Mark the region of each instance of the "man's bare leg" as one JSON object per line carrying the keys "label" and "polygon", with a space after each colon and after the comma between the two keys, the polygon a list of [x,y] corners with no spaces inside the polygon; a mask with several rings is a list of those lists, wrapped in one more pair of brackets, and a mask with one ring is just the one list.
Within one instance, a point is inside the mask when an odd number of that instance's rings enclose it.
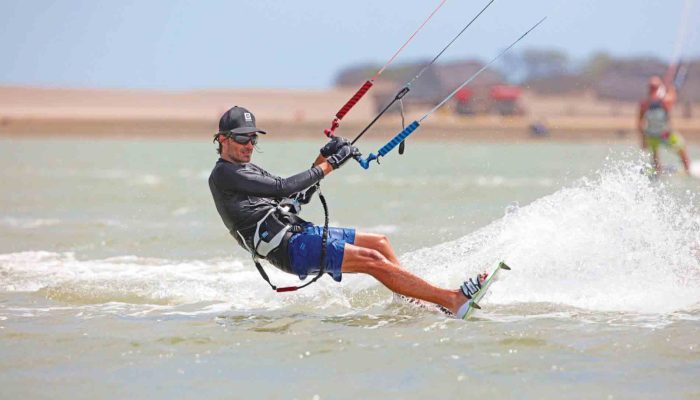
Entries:
{"label": "man's bare leg", "polygon": [[[360,247],[372,249],[379,251],[384,256],[393,264],[401,268],[402,268],[394,251],[390,244],[387,236],[380,234],[360,232],[356,232],[355,241],[355,245]],[[406,297],[405,295],[394,292],[394,295],[409,300],[407,301],[415,300],[415,298]]]}
{"label": "man's bare leg", "polygon": [[468,300],[460,290],[450,290],[437,287],[400,267],[398,263],[393,262],[379,251],[374,249],[361,247],[355,245],[345,244],[344,256],[341,268],[342,273],[366,273],[378,280],[393,292],[406,296],[423,300],[440,305],[456,314],[460,306]]}
{"label": "man's bare leg", "polygon": [[373,249],[378,251],[388,259],[392,263],[400,267],[398,259],[394,251],[389,242],[389,239],[385,235],[372,233],[356,232],[355,241],[354,245],[365,248]]}
{"label": "man's bare leg", "polygon": [[679,155],[684,166],[685,172],[690,175],[690,161],[685,148],[681,148],[678,152]]}
{"label": "man's bare leg", "polygon": [[652,157],[655,170],[657,174],[661,174],[662,172],[659,156],[659,153],[657,148],[652,148]]}

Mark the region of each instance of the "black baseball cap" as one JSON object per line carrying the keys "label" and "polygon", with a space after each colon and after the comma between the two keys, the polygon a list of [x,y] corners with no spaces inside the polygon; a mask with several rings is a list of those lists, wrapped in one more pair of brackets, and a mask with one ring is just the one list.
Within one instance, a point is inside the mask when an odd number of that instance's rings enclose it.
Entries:
{"label": "black baseball cap", "polygon": [[240,134],[257,133],[266,134],[265,130],[258,129],[255,124],[255,117],[250,111],[242,107],[234,106],[223,114],[219,122],[219,133],[224,134]]}

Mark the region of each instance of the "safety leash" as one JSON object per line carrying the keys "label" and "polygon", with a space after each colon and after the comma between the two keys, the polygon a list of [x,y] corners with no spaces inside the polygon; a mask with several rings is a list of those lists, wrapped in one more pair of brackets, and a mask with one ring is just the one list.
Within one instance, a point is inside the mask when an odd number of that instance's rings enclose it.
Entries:
{"label": "safety leash", "polygon": [[295,291],[306,287],[317,281],[321,277],[325,274],[325,269],[326,251],[328,232],[329,218],[329,214],[326,200],[322,193],[319,190],[319,198],[322,204],[324,210],[325,218],[323,232],[319,271],[310,281],[302,285],[296,286],[278,287],[272,283],[269,277],[263,268],[256,255],[255,250],[252,253],[255,266],[261,276],[273,290],[279,293]]}

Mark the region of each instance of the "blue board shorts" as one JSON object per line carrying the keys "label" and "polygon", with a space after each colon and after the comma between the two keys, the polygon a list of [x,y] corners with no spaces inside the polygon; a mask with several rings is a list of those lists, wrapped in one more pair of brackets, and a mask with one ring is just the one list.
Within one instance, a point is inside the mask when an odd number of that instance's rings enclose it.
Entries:
{"label": "blue board shorts", "polygon": [[[288,244],[288,250],[292,273],[298,275],[300,279],[304,279],[309,275],[315,275],[320,270],[321,248],[323,231],[323,227],[310,224],[305,225],[302,232],[292,235]],[[339,228],[329,227],[326,247],[325,268],[325,272],[332,276],[334,280],[340,282],[342,278],[341,268],[344,254],[345,243],[354,244],[355,240],[355,229]]]}

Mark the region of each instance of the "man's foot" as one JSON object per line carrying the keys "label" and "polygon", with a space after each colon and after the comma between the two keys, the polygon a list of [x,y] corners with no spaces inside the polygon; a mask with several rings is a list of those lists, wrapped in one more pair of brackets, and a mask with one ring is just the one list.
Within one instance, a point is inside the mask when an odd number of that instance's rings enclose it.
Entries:
{"label": "man's foot", "polygon": [[470,278],[464,282],[460,288],[461,291],[468,300],[472,298],[481,288],[483,283],[488,277],[488,273],[484,272],[476,276],[475,279]]}
{"label": "man's foot", "polygon": [[458,318],[463,318],[468,309],[468,305],[472,298],[481,288],[483,284],[486,280],[488,276],[488,273],[484,272],[474,277],[476,278],[471,278],[464,282],[460,288],[461,293],[464,295],[465,301],[460,304],[456,309],[454,313]]}

